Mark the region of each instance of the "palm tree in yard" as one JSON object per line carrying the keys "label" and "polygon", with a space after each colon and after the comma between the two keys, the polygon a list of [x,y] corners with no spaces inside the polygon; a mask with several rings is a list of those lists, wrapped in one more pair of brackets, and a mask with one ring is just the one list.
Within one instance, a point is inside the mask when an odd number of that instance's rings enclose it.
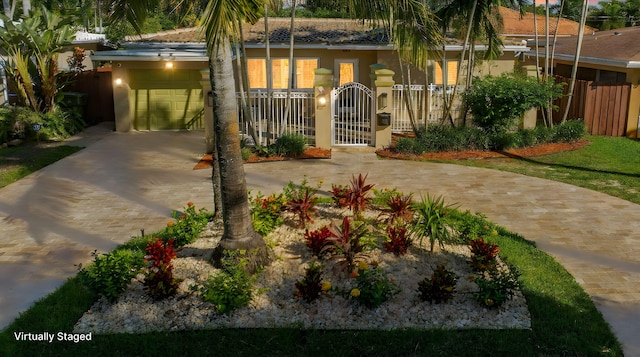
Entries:
{"label": "palm tree in yard", "polygon": [[[255,22],[260,13],[256,9],[262,9],[262,0],[210,0],[200,21],[204,31],[209,55],[211,84],[214,97],[214,125],[215,147],[218,157],[214,170],[218,170],[220,177],[219,184],[224,231],[221,241],[214,254],[214,263],[218,263],[227,251],[238,250],[246,251],[247,265],[246,270],[253,271],[258,267],[268,264],[269,256],[264,239],[254,231],[252,223],[240,146],[238,111],[235,95],[236,91],[233,73],[231,43],[230,38],[238,34],[241,21]],[[115,0],[115,19],[126,19],[139,31],[140,25],[144,20],[147,9],[151,9],[157,0],[139,0],[133,1]],[[214,186],[219,182],[213,182]]]}

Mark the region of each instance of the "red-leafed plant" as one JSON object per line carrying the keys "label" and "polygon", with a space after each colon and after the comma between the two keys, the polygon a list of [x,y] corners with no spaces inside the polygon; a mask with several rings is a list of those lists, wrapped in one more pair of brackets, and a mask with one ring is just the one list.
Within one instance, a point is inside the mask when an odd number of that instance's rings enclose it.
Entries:
{"label": "red-leafed plant", "polygon": [[414,214],[412,206],[413,202],[412,194],[406,195],[399,194],[395,194],[390,196],[385,200],[385,204],[387,208],[384,213],[385,222],[389,224],[393,224],[399,221],[406,223],[412,222]]}
{"label": "red-leafed plant", "polygon": [[469,245],[471,250],[471,256],[470,263],[473,269],[479,271],[484,271],[491,270],[496,268],[497,262],[497,256],[499,252],[499,248],[496,244],[492,243],[485,242],[483,238],[479,238],[474,240],[470,241]]}
{"label": "red-leafed plant", "polygon": [[323,248],[322,252],[330,249],[335,250],[336,256],[338,260],[337,266],[343,271],[347,269],[350,271],[354,270],[356,264],[363,257],[364,244],[362,244],[361,239],[366,232],[360,227],[352,229],[350,221],[348,217],[343,217],[342,227],[338,227],[335,222],[331,222],[329,229],[331,236],[327,238],[328,244]]}
{"label": "red-leafed plant", "polygon": [[314,255],[319,257],[322,253],[328,252],[328,249],[323,250],[329,241],[327,239],[332,235],[328,227],[325,226],[320,229],[312,231],[306,230],[304,236],[306,244],[311,250]]}
{"label": "red-leafed plant", "polygon": [[170,239],[166,242],[159,238],[154,241],[148,243],[146,249],[147,254],[144,258],[149,262],[145,279],[144,284],[152,297],[157,300],[165,298],[176,293],[178,285],[178,281],[173,277],[172,268],[172,259],[176,257],[174,246],[174,240]]}
{"label": "red-leafed plant", "polygon": [[332,193],[334,202],[341,207],[348,207],[354,214],[355,219],[360,217],[360,212],[366,209],[369,205],[371,200],[368,196],[371,190],[375,186],[372,184],[366,184],[365,181],[368,175],[359,174],[358,177],[352,176],[350,183],[350,187],[335,185],[332,186]]}
{"label": "red-leafed plant", "polygon": [[317,200],[317,196],[315,196],[315,190],[308,187],[303,188],[292,192],[292,197],[287,202],[283,208],[287,211],[294,213],[298,219],[301,227],[306,227],[307,222],[313,223],[312,215],[315,211],[315,205]]}
{"label": "red-leafed plant", "polygon": [[294,293],[295,296],[301,298],[307,302],[311,302],[319,297],[322,291],[322,265],[312,262],[306,270],[305,275],[303,279],[296,282],[295,286],[297,290]]}
{"label": "red-leafed plant", "polygon": [[387,252],[391,252],[398,256],[406,254],[408,248],[412,242],[411,238],[406,234],[407,232],[406,228],[404,227],[389,226],[387,229],[388,239],[384,242],[384,246]]}

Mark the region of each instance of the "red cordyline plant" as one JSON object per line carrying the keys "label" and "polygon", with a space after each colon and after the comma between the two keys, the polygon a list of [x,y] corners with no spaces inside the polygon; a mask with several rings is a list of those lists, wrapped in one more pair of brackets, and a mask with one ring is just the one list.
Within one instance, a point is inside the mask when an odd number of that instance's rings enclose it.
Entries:
{"label": "red cordyline plant", "polygon": [[359,174],[358,177],[352,176],[350,183],[350,187],[338,186],[334,185],[332,188],[333,200],[341,207],[348,207],[353,213],[355,218],[359,218],[361,211],[365,210],[369,205],[371,200],[368,196],[371,190],[375,186],[372,184],[366,184],[365,181],[368,175]]}
{"label": "red cordyline plant", "polygon": [[352,230],[350,221],[348,217],[343,217],[342,227],[338,227],[333,221],[328,229],[331,235],[327,240],[328,242],[323,249],[322,252],[332,249],[339,255],[335,256],[340,260],[335,265],[343,271],[345,270],[352,271],[356,265],[361,259],[363,252],[365,246],[361,243],[361,239],[366,232],[360,227]]}
{"label": "red cordyline plant", "polygon": [[329,227],[325,226],[320,229],[312,231],[306,230],[304,236],[305,241],[307,246],[312,252],[314,256],[320,257],[324,253],[328,252],[333,249],[322,249],[329,243],[328,238],[332,235],[328,228]]}
{"label": "red cordyline plant", "polygon": [[406,195],[399,194],[395,194],[390,196],[386,199],[385,204],[387,207],[386,211],[384,214],[385,218],[385,222],[389,224],[393,224],[398,221],[408,223],[412,221],[414,214],[412,205],[413,203],[413,199],[412,194]]}
{"label": "red cordyline plant", "polygon": [[305,187],[305,188],[295,192],[292,198],[283,206],[284,210],[294,213],[298,219],[301,227],[306,227],[307,222],[313,223],[312,215],[315,211],[315,206],[317,199],[315,195],[315,190]]}
{"label": "red cordyline plant", "polygon": [[384,242],[384,246],[387,251],[393,253],[398,256],[406,254],[408,248],[412,242],[411,238],[407,235],[407,231],[405,227],[400,227],[390,226],[387,228],[388,240]]}
{"label": "red cordyline plant", "polygon": [[154,241],[147,244],[146,250],[147,254],[145,258],[149,263],[148,270],[145,279],[144,284],[152,297],[157,300],[165,298],[172,295],[177,291],[178,281],[173,278],[172,267],[172,259],[176,257],[174,246],[174,240],[170,239],[166,242],[159,238]]}
{"label": "red cordyline plant", "polygon": [[485,242],[483,238],[480,238],[470,241],[469,245],[471,250],[471,256],[470,263],[473,269],[479,271],[485,271],[495,269],[497,265],[497,256],[499,252],[499,248],[496,244],[492,243]]}

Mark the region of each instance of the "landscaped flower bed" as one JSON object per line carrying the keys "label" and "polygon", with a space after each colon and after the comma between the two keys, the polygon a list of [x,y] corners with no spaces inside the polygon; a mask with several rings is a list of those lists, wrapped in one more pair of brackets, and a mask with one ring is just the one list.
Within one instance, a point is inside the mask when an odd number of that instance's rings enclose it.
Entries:
{"label": "landscaped flower bed", "polygon": [[[209,263],[211,253],[221,237],[220,224],[210,223],[198,240],[183,247],[171,262],[177,289],[175,294],[164,299],[153,299],[145,286],[145,275],[140,273],[114,303],[103,297],[76,323],[76,332],[114,333],[230,327],[295,327],[330,329],[463,328],[530,328],[530,318],[525,299],[515,285],[506,291],[504,303],[495,298],[496,287],[481,292],[476,281],[491,282],[491,274],[476,269],[469,263],[481,261],[489,266],[487,259],[495,258],[495,274],[509,280],[509,268],[494,256],[498,249],[478,241],[470,245],[480,252],[488,252],[483,259],[473,258],[468,243],[476,236],[497,234],[490,225],[474,226],[485,221],[467,213],[455,215],[461,223],[454,227],[452,219],[430,231],[413,229],[420,219],[407,220],[407,213],[393,215],[393,210],[380,205],[380,201],[395,202],[395,210],[407,210],[406,200],[389,198],[406,196],[394,190],[373,191],[364,181],[366,176],[353,177],[352,184],[333,191],[344,194],[334,199],[345,207],[334,204],[310,204],[310,196],[316,191],[305,183],[284,188],[285,194],[254,198],[254,223],[261,225],[261,219],[285,224],[262,225],[273,229],[265,238],[276,259],[256,277],[244,277],[237,270],[225,276]],[[455,211],[440,198],[418,201],[417,206],[427,203],[441,218]],[[239,285],[250,283],[251,288],[221,291],[222,282]],[[438,238],[416,236],[417,231],[439,234]],[[411,232],[399,233],[405,226]],[[273,214],[258,214],[262,209]],[[374,195],[378,205],[371,204]]]}

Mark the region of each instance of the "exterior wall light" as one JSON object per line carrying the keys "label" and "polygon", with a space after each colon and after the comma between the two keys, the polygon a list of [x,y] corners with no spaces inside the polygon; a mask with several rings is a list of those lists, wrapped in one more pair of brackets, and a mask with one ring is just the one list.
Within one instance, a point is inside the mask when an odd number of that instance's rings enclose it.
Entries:
{"label": "exterior wall light", "polygon": [[322,107],[321,108],[326,106],[328,102],[328,99],[326,94],[324,91],[324,87],[320,86],[319,88],[318,86],[318,91],[319,95],[316,98],[318,107]]}
{"label": "exterior wall light", "polygon": [[121,87],[123,82],[122,78],[116,78],[114,82],[116,86],[117,87]]}
{"label": "exterior wall light", "polygon": [[170,61],[169,61],[165,63],[165,69],[173,69],[174,65],[174,63]]}

